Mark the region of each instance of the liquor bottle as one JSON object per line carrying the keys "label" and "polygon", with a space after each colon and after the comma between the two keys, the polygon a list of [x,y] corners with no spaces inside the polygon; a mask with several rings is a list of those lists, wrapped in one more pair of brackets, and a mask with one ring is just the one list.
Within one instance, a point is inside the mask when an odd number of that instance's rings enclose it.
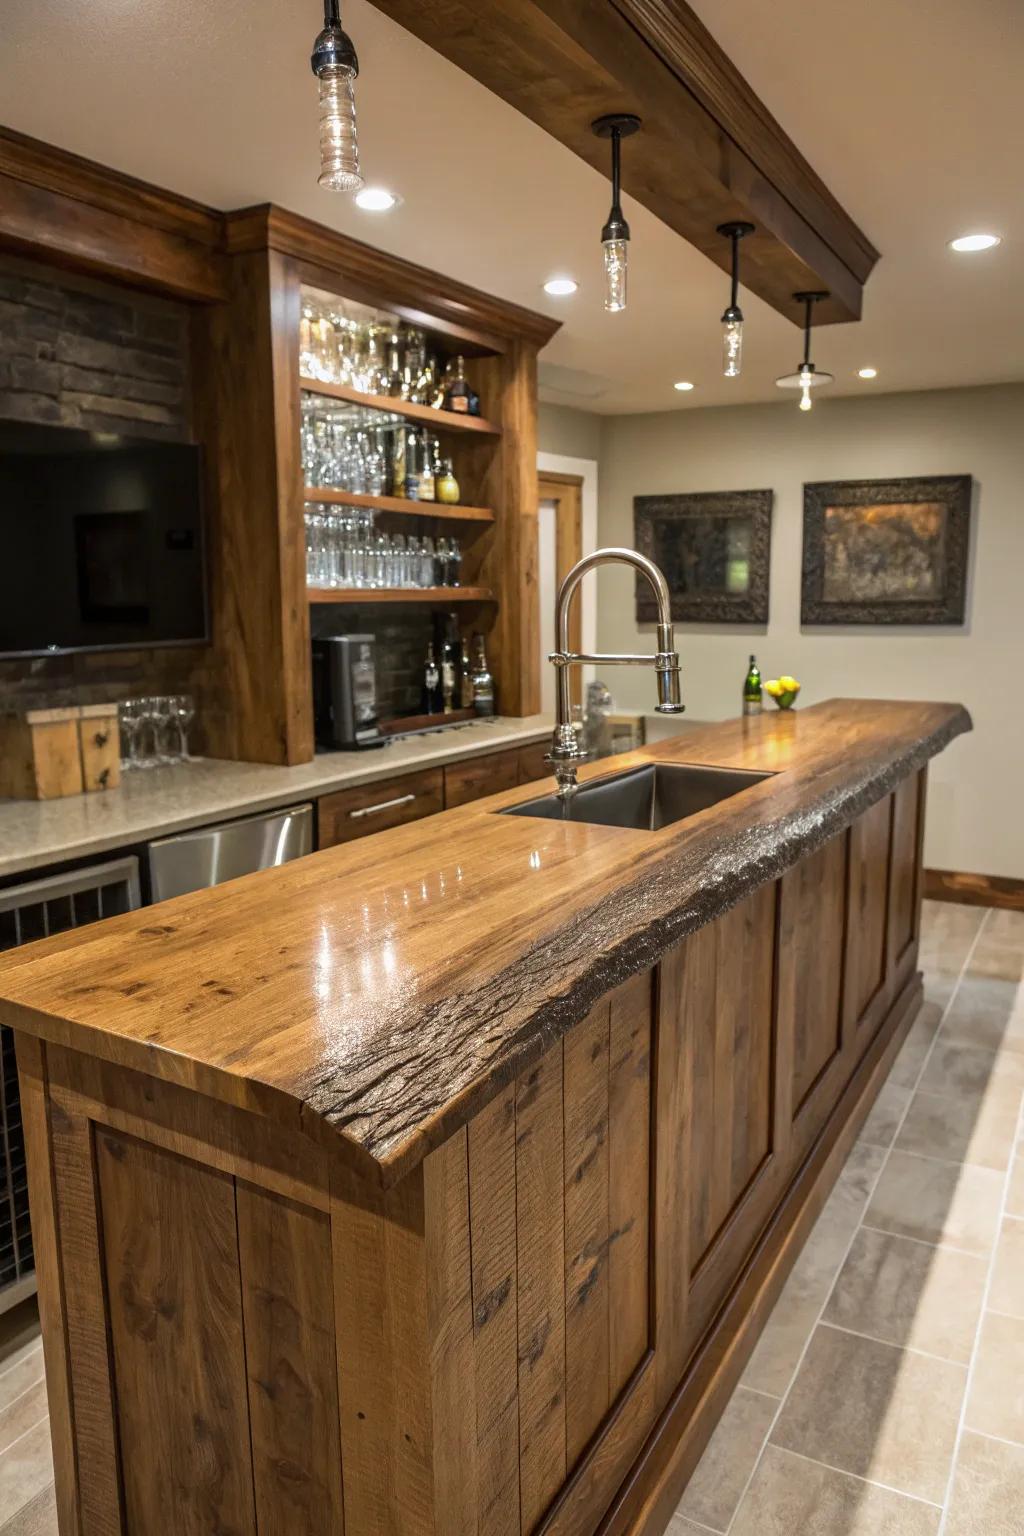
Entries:
{"label": "liquor bottle", "polygon": [[433,715],[439,711],[439,695],[440,673],[435,657],[433,640],[428,642],[426,662],[424,670],[421,706],[421,713],[425,715]]}
{"label": "liquor bottle", "polygon": [[750,655],[748,671],[743,684],[743,715],[759,714],[762,710],[762,687],[761,674],[754,655]]}
{"label": "liquor bottle", "polygon": [[435,488],[434,449],[431,440],[424,428],[419,443],[419,483],[418,500],[425,502],[434,502],[436,494]]}
{"label": "liquor bottle", "polygon": [[410,500],[418,501],[420,493],[420,446],[415,429],[409,428],[405,435],[405,461],[404,496]]}
{"label": "liquor bottle", "polygon": [[402,361],[402,339],[399,331],[394,331],[389,334],[387,354],[387,386],[386,393],[391,397],[402,397],[405,393],[405,374]]}
{"label": "liquor bottle", "polygon": [[451,374],[446,383],[444,402],[444,408],[455,413],[470,414],[470,389],[465,377],[464,357],[458,356],[451,370]]}
{"label": "liquor bottle", "polygon": [[400,427],[392,433],[391,470],[390,482],[392,495],[399,498],[404,498],[406,494],[406,433],[404,428]]}
{"label": "liquor bottle", "polygon": [[463,634],[461,642],[460,667],[459,671],[460,689],[460,705],[463,710],[473,709],[473,671],[467,635]]}
{"label": "liquor bottle", "polygon": [[440,473],[435,480],[436,501],[448,505],[458,504],[460,496],[460,487],[454,473],[452,459],[443,459]]}
{"label": "liquor bottle", "polygon": [[450,714],[454,707],[459,649],[458,644],[458,623],[456,615],[453,613],[448,615],[441,645],[441,655],[440,666],[443,713]]}
{"label": "liquor bottle", "polygon": [[484,637],[478,634],[475,641],[476,649],[476,659],[472,676],[473,706],[478,717],[493,716],[495,712],[495,699],[493,679],[487,665]]}

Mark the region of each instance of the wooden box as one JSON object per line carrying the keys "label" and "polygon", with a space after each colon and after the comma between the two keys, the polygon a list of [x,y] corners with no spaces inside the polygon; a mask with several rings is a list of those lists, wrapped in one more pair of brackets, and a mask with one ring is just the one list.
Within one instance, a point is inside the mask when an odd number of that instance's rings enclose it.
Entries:
{"label": "wooden box", "polygon": [[0,717],[0,797],[42,800],[115,787],[120,781],[119,743],[116,705],[103,704],[29,711]]}

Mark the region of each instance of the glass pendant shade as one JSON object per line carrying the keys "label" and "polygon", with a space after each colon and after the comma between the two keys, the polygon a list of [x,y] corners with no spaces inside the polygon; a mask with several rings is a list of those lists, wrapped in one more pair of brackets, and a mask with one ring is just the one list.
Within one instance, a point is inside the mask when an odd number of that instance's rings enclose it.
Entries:
{"label": "glass pendant shade", "polygon": [[742,366],[743,331],[743,319],[731,318],[727,315],[723,320],[723,373],[725,377],[736,377],[740,375]]}
{"label": "glass pendant shade", "polygon": [[803,411],[810,411],[812,407],[811,391],[813,379],[813,373],[806,369],[800,369],[801,386],[801,399],[798,407]]}
{"label": "glass pendant shade", "polygon": [[604,263],[606,284],[604,307],[608,312],[618,312],[626,309],[627,299],[628,251],[628,241],[624,239],[612,239],[603,242]]}
{"label": "glass pendant shade", "polygon": [[360,172],[358,140],[353,86],[356,72],[344,67],[326,68],[319,77],[320,93],[320,150],[321,168],[318,180],[320,186],[340,191],[358,191],[365,182]]}
{"label": "glass pendant shade", "polygon": [[785,375],[776,379],[777,387],[788,389],[799,389],[801,393],[799,408],[806,413],[812,409],[812,390],[833,383],[834,375],[816,368],[810,357],[812,318],[813,304],[829,297],[828,292],[796,293],[794,299],[805,307],[804,330],[804,355],[797,372]]}

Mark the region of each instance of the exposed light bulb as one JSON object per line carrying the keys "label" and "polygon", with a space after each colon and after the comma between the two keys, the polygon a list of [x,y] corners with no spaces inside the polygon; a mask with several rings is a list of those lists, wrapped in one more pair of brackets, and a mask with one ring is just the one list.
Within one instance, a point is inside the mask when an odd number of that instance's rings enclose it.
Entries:
{"label": "exposed light bulb", "polygon": [[604,261],[606,284],[604,307],[608,312],[619,312],[626,309],[627,299],[628,239],[610,239],[603,242]]}
{"label": "exposed light bulb", "polygon": [[743,326],[742,317],[738,318],[724,318],[723,331],[723,373],[725,377],[736,377],[740,375],[742,366]]}
{"label": "exposed light bulb", "polygon": [[813,377],[813,373],[808,367],[802,367],[799,372],[800,385],[802,393],[799,408],[803,411],[810,411],[812,407],[811,390]]}
{"label": "exposed light bulb", "polygon": [[320,145],[321,167],[318,184],[323,187],[343,191],[356,191],[365,184],[360,170],[353,84],[356,72],[344,67],[325,68],[320,76]]}

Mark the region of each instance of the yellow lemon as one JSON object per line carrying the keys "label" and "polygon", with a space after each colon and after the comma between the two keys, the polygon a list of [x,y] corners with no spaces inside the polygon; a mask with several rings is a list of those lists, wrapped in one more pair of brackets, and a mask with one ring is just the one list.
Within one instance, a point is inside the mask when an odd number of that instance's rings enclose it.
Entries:
{"label": "yellow lemon", "polygon": [[780,695],[783,691],[782,681],[777,679],[773,679],[765,682],[763,686],[765,690],[773,697]]}
{"label": "yellow lemon", "polygon": [[789,675],[784,675],[779,680],[783,691],[794,691],[799,689],[800,685],[795,678]]}

